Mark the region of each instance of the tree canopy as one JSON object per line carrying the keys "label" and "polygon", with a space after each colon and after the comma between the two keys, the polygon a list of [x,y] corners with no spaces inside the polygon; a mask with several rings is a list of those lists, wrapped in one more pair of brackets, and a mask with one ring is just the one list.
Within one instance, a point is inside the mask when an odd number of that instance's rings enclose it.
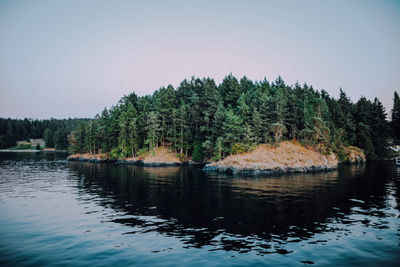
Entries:
{"label": "tree canopy", "polygon": [[286,84],[280,76],[273,83],[265,80],[253,82],[245,76],[239,80],[231,74],[224,78],[221,84],[217,85],[214,80],[209,78],[185,80],[176,88],[170,86],[162,87],[151,95],[139,96],[133,93],[123,97],[116,105],[77,127],[69,136],[71,152],[86,153],[112,152],[117,157],[135,156],[138,152],[151,150],[158,146],[168,146],[173,151],[186,157],[192,155],[195,160],[219,159],[231,154],[250,150],[259,143],[270,142],[275,143],[285,139],[302,141],[305,145],[316,146],[322,151],[327,153],[334,152],[339,153],[344,145],[354,145],[364,149],[369,159],[377,159],[384,156],[392,133],[398,138],[399,130],[400,106],[398,94],[395,93],[395,104],[392,113],[392,132],[390,129],[385,110],[379,99],[369,100],[363,97],[354,104],[341,88],[339,99],[332,98],[324,89],[320,92],[307,84],[301,85],[297,83],[291,86]]}

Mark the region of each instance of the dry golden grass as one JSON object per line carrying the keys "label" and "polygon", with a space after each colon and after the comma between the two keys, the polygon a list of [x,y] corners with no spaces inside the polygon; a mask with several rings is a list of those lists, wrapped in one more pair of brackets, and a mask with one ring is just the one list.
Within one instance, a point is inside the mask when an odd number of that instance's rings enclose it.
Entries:
{"label": "dry golden grass", "polygon": [[222,160],[211,164],[215,166],[231,166],[237,168],[249,168],[262,170],[265,169],[272,169],[282,167],[289,167],[293,168],[300,167],[323,166],[329,165],[330,166],[336,166],[338,162],[334,154],[325,155],[310,149],[308,149],[297,143],[296,144],[288,141],[280,143],[280,147],[276,147],[266,144],[260,144],[254,151],[242,154],[229,156]]}
{"label": "dry golden grass", "polygon": [[[134,161],[143,160],[144,163],[177,163],[181,162],[179,158],[173,153],[167,150],[169,149],[165,147],[158,147],[154,149],[154,152],[148,152],[145,154],[139,157],[130,157],[123,159],[126,161]],[[108,158],[108,156],[106,153],[102,153],[94,154],[90,155],[89,153],[84,153],[86,154],[73,154],[68,157],[68,158],[72,159],[76,159],[81,158],[88,160],[104,160]]]}
{"label": "dry golden grass", "polygon": [[169,149],[165,147],[156,147],[153,152],[149,152],[145,155],[143,160],[145,164],[146,163],[153,163],[151,162],[160,163],[164,162],[167,163],[171,163],[180,162],[180,159],[173,153],[167,150]]}

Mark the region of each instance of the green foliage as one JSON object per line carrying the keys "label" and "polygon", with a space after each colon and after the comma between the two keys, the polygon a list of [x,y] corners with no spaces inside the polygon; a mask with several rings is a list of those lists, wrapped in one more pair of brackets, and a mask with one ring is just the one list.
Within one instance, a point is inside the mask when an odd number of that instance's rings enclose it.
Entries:
{"label": "green foliage", "polygon": [[41,150],[42,149],[39,143],[38,142],[35,148],[37,150]]}
{"label": "green foliage", "polygon": [[147,137],[144,144],[148,144],[149,148],[149,150],[153,150],[157,145],[159,140],[160,128],[158,113],[153,111],[148,114],[146,127],[147,133],[146,135]]}
{"label": "green foliage", "polygon": [[201,140],[196,140],[193,145],[193,147],[192,160],[195,161],[200,162],[204,160],[203,150],[202,145],[200,141]]}
{"label": "green foliage", "polygon": [[313,130],[309,128],[304,128],[306,129],[301,130],[300,135],[304,144],[308,146],[314,145],[313,144],[313,134],[314,134]]}
{"label": "green foliage", "polygon": [[213,155],[214,153],[213,159],[216,161],[221,159],[222,158],[223,144],[223,139],[224,138],[221,137],[217,138],[216,143],[214,147],[214,151]]}
{"label": "green foliage", "polygon": [[23,142],[21,143],[20,143],[15,147],[12,148],[12,150],[19,150],[32,149],[32,144],[29,142]]}
{"label": "green foliage", "polygon": [[240,154],[246,152],[246,146],[244,144],[240,143],[235,143],[234,145],[233,143],[231,150],[231,154]]}
{"label": "green foliage", "polygon": [[273,135],[275,144],[279,144],[278,143],[284,134],[287,133],[287,129],[285,125],[281,123],[272,123],[270,127],[270,131]]}
{"label": "green foliage", "polygon": [[43,133],[43,138],[45,142],[47,148],[48,147],[52,147],[50,148],[54,147],[54,138],[53,131],[48,128],[47,127]]}
{"label": "green foliage", "polygon": [[394,138],[396,139],[395,142],[396,144],[400,144],[400,99],[398,94],[395,90],[394,95],[393,102],[393,106],[391,118],[391,124],[393,132]]}
{"label": "green foliage", "polygon": [[141,157],[143,157],[149,152],[148,147],[143,147],[142,149],[138,150],[136,156],[140,158]]}
{"label": "green foliage", "polygon": [[211,78],[183,80],[177,88],[170,86],[162,87],[151,95],[138,97],[133,93],[123,97],[118,103],[90,120],[57,122],[51,121],[42,124],[27,120],[15,122],[8,119],[0,119],[0,147],[11,146],[21,135],[25,138],[43,136],[48,147],[55,146],[58,150],[67,146],[70,153],[109,153],[114,158],[141,156],[159,146],[166,146],[186,159],[190,154],[194,160],[199,161],[207,159],[219,160],[230,154],[246,152],[251,150],[259,143],[272,142],[278,145],[280,141],[287,139],[298,140],[307,145],[313,146],[326,153],[333,151],[340,157],[346,145],[354,145],[364,149],[369,159],[378,159],[384,157],[391,137],[398,141],[400,110],[400,101],[396,92],[394,96],[394,104],[391,124],[386,119],[386,112],[378,98],[373,101],[362,98],[354,104],[342,89],[338,99],[333,98],[325,91],[317,92],[312,86],[296,84],[288,86],[280,76],[272,83],[266,80],[254,82],[245,77],[239,80],[230,74],[218,85]]}
{"label": "green foliage", "polygon": [[177,153],[177,156],[181,162],[187,161],[186,160],[187,158],[185,154],[183,153]]}
{"label": "green foliage", "polygon": [[117,147],[117,148],[112,149],[109,154],[110,159],[115,160],[117,160],[121,158],[122,150],[121,152],[120,148]]}

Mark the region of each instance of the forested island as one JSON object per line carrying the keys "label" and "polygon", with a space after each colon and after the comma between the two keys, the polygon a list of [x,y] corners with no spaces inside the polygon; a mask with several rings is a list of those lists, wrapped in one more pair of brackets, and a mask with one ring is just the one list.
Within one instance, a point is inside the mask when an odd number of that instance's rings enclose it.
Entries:
{"label": "forested island", "polygon": [[[88,159],[107,160],[125,160],[132,162],[142,160],[148,156],[155,157],[162,147],[176,162],[194,161],[192,162],[219,161],[228,156],[249,153],[257,148],[258,144],[266,144],[277,148],[282,141],[288,141],[324,155],[334,155],[338,161],[345,161],[349,153],[349,147],[360,148],[368,160],[384,159],[388,157],[390,145],[400,143],[400,102],[398,94],[394,91],[394,103],[390,122],[387,118],[386,110],[377,97],[372,101],[362,97],[354,104],[341,88],[340,95],[337,99],[330,96],[325,90],[319,91],[306,84],[287,85],[280,76],[273,82],[263,80],[254,82],[244,76],[239,80],[230,73],[219,85],[211,78],[194,78],[182,81],[176,89],[172,86],[162,87],[151,95],[137,96],[134,92],[121,98],[117,104],[109,109],[105,109],[93,119],[35,121],[23,120],[23,124],[30,125],[31,137],[43,136],[47,143],[53,141],[53,145],[68,149],[69,154],[76,154],[69,159],[80,159],[84,153]],[[14,130],[16,139],[27,136],[24,132],[17,134],[11,125],[10,119],[1,119],[0,124],[0,135],[3,147],[10,144],[10,131]],[[51,130],[54,138],[45,138]]]}

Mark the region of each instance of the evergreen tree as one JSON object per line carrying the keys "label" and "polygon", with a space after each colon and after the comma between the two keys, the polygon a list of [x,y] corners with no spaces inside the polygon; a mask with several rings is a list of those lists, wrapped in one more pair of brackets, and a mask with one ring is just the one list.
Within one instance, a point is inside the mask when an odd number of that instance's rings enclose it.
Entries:
{"label": "evergreen tree", "polygon": [[54,139],[52,130],[51,130],[48,128],[46,128],[43,134],[43,138],[45,142],[46,146],[46,147],[50,148],[54,147]]}
{"label": "evergreen tree", "polygon": [[241,86],[240,85],[237,79],[231,74],[224,78],[220,86],[219,87],[219,91],[224,101],[224,105],[226,108],[229,104],[233,107],[237,105],[236,104],[242,92]]}
{"label": "evergreen tree", "polygon": [[261,115],[256,108],[254,108],[252,114],[252,118],[251,123],[252,121],[252,126],[251,126],[254,132],[255,138],[256,143],[263,142],[265,139],[265,135],[266,135],[264,126],[263,125],[263,121],[261,117]]}
{"label": "evergreen tree", "polygon": [[158,115],[158,113],[153,111],[148,114],[147,119],[147,124],[146,128],[147,132],[146,137],[145,144],[148,144],[149,148],[149,150],[153,150],[154,148],[158,146],[159,137],[160,133],[160,125]]}
{"label": "evergreen tree", "polygon": [[243,126],[243,122],[241,118],[237,115],[235,114],[234,113],[232,109],[228,109],[225,115],[225,121],[223,122],[222,129],[224,134],[223,135],[223,148],[224,146],[223,152],[232,154],[232,146],[240,142],[244,131]]}
{"label": "evergreen tree", "polygon": [[400,144],[400,99],[398,94],[395,90],[394,94],[393,105],[391,120],[391,125],[393,130],[395,141],[398,144]]}
{"label": "evergreen tree", "polygon": [[190,147],[190,143],[189,140],[191,135],[189,126],[188,125],[187,114],[187,110],[185,104],[182,102],[177,114],[177,142],[176,146],[178,150],[182,154],[187,154]]}

